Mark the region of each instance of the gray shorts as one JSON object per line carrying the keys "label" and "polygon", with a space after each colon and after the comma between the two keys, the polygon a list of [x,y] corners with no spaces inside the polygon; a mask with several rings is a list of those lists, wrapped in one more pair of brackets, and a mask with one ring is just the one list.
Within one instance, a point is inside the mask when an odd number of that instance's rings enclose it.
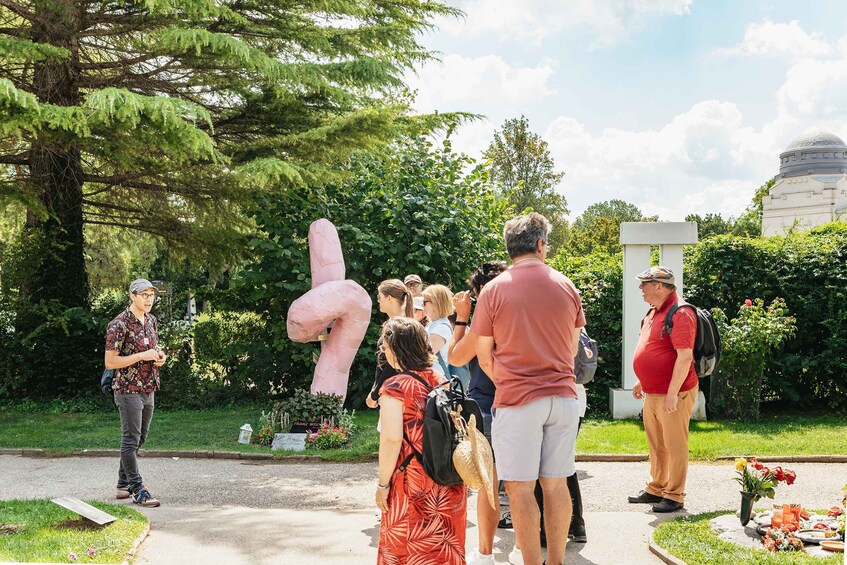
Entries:
{"label": "gray shorts", "polygon": [[507,481],[534,481],[540,477],[549,478],[564,478],[575,474],[575,445],[579,421],[579,402],[577,398],[554,397],[544,397],[521,406],[495,408],[494,413],[492,431],[496,468],[499,479]]}

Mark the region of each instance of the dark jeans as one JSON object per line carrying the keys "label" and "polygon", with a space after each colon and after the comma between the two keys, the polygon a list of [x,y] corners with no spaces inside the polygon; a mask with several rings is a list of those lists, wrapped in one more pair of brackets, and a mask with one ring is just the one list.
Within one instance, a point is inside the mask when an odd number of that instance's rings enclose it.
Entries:
{"label": "dark jeans", "polygon": [[120,414],[121,426],[121,439],[120,460],[118,486],[128,485],[131,492],[136,492],[143,484],[139,471],[137,459],[137,453],[139,449],[145,442],[154,410],[154,392],[149,393],[137,393],[125,394],[115,393],[114,400]]}

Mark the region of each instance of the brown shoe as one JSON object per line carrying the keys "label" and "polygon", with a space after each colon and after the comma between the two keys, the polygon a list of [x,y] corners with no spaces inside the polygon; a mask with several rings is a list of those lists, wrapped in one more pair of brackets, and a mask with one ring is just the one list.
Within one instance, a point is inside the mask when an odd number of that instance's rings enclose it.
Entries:
{"label": "brown shoe", "polygon": [[129,498],[131,494],[128,486],[122,486],[124,487],[118,486],[120,487],[116,487],[116,491],[115,496],[116,499],[121,500]]}

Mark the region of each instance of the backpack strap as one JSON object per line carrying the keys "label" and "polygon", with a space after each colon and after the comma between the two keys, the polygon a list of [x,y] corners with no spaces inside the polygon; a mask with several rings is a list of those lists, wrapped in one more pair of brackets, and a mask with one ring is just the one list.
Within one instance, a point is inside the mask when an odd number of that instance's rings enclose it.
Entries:
{"label": "backpack strap", "polygon": [[[407,456],[401,463],[397,470],[400,472],[404,472],[413,458],[416,458],[421,465],[423,464],[423,456],[415,447],[406,434],[404,425],[403,437],[412,449],[412,453]],[[410,371],[404,371],[398,374],[400,374],[409,376],[415,379],[426,387],[428,391],[433,389],[422,377]]]}
{"label": "backpack strap", "polygon": [[672,305],[666,315],[664,324],[661,332],[660,333],[660,338],[664,338],[662,334],[666,334],[670,337],[673,327],[673,317],[678,310],[682,307],[688,307],[695,308],[690,304],[682,300]]}

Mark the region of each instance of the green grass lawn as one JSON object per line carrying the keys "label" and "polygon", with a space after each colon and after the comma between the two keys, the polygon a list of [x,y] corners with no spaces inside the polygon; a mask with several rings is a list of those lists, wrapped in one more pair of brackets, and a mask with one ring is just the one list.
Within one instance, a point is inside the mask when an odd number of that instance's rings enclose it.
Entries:
{"label": "green grass lawn", "polygon": [[[45,562],[70,562],[70,554],[75,554],[79,563],[119,563],[127,559],[127,553],[144,530],[148,521],[146,517],[133,509],[118,505],[90,502],[94,506],[117,517],[116,521],[102,527],[90,523],[80,524],[78,515],[54,504],[47,500],[13,500],[4,502],[0,506],[0,561]],[[88,555],[89,547],[95,555]]]}
{"label": "green grass lawn", "polygon": [[[690,456],[696,460],[710,460],[720,456],[747,455],[765,456],[772,455],[822,455],[847,454],[847,421],[842,417],[831,416],[811,417],[765,417],[755,422],[693,421],[690,427]],[[578,453],[646,453],[648,449],[642,423],[634,420],[588,420],[583,423],[577,445]]]}
{"label": "green grass lawn", "polygon": [[[816,417],[767,417],[755,422],[692,422],[690,441],[691,457],[696,460],[711,460],[719,456],[744,455],[817,455],[846,454],[847,420],[833,416]],[[116,411],[97,413],[55,413],[0,409],[0,448],[42,448],[61,454],[83,449],[119,448],[119,418]],[[261,408],[236,407],[201,411],[156,411],[145,449],[233,451],[269,453],[269,449],[255,444],[245,445],[237,443],[239,428],[247,421],[256,429]],[[583,424],[577,445],[579,453],[606,454],[647,454],[647,443],[641,422],[632,420],[586,420]],[[315,452],[330,460],[354,460],[369,457],[378,450],[377,411],[366,410],[356,414],[357,431],[350,449]]]}
{"label": "green grass lawn", "polygon": [[748,565],[841,565],[844,561],[843,554],[837,553],[825,558],[814,557],[802,552],[770,552],[745,548],[720,540],[709,525],[709,520],[727,512],[712,512],[691,516],[684,516],[661,523],[654,531],[654,541],[661,547],[690,565],[735,565],[741,563]]}

